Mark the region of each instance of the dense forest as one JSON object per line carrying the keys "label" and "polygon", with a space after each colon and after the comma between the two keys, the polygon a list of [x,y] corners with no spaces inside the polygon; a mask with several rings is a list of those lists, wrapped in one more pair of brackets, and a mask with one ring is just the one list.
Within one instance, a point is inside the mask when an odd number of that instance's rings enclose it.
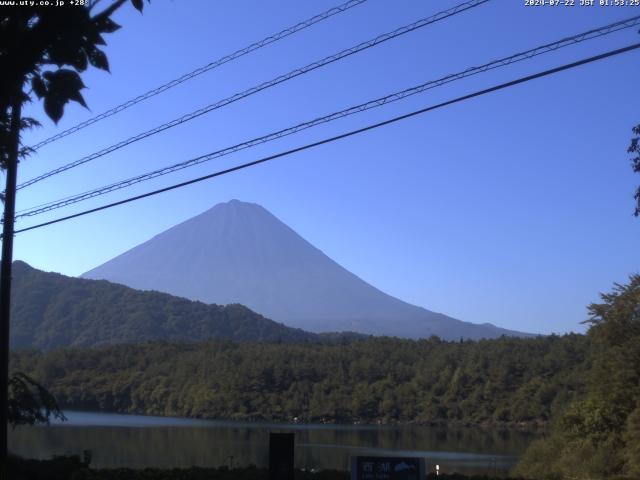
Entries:
{"label": "dense forest", "polygon": [[[222,419],[316,422],[413,422],[427,424],[549,426],[548,434],[531,445],[514,474],[520,477],[542,479],[640,478],[640,276],[635,275],[627,285],[619,285],[598,304],[591,305],[588,334],[523,338],[504,337],[492,340],[447,342],[434,337],[417,341],[392,338],[332,338],[332,342],[321,341],[320,336],[298,337],[291,343],[278,336],[273,342],[214,340],[198,343],[165,341],[90,347],[65,347],[47,351],[19,350],[12,353],[11,370],[25,373],[43,382],[64,408]],[[87,282],[88,288],[120,288],[126,299],[114,311],[107,308],[94,318],[96,339],[112,313],[116,316],[138,292],[104,282]],[[62,309],[58,316],[82,331],[74,322],[87,312]],[[42,273],[36,271],[30,284],[35,303],[21,308],[36,308]],[[170,302],[181,302],[171,296],[149,292]],[[109,297],[103,303],[117,303],[117,298]],[[247,332],[255,324],[245,321]],[[142,309],[141,319],[150,311]],[[226,311],[213,305],[213,311]],[[142,319],[138,325],[150,325]]]}
{"label": "dense forest", "polygon": [[590,342],[589,355],[590,368],[586,378],[584,395],[579,396],[563,411],[554,417],[552,434],[532,444],[516,471],[524,477],[557,480],[568,478],[577,479],[600,479],[616,477],[634,479],[640,479],[640,275],[634,275],[628,285],[617,285],[613,293],[602,295],[603,302],[589,306],[591,316],[588,337]]}
{"label": "dense forest", "polygon": [[[63,346],[95,346],[108,343],[132,343],[153,340],[167,340],[194,341],[212,338],[230,339],[240,341],[292,341],[317,340],[322,337],[269,320],[241,305],[209,305],[153,291],[140,291],[105,281],[85,280],[37,270],[22,262],[15,262],[13,268],[12,314],[11,340],[13,348],[29,347],[46,350]],[[327,336],[330,341],[338,336]]]}
{"label": "dense forest", "polygon": [[399,422],[481,424],[545,423],[570,402],[583,394],[587,361],[588,339],[580,334],[523,339],[507,338],[474,342],[445,342],[435,338],[419,341],[379,338],[333,344],[313,343],[235,343],[224,341],[197,343],[154,343],[108,346],[92,349],[66,348],[44,353],[33,351],[15,352],[12,358],[12,369],[23,371],[43,381],[64,408],[207,418],[319,422]]}

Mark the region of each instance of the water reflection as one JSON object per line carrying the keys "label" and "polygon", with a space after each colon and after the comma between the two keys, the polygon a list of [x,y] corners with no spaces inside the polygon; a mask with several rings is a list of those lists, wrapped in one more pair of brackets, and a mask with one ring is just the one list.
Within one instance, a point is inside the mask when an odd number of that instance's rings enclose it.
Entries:
{"label": "water reflection", "polygon": [[68,412],[69,423],[47,427],[21,427],[10,433],[10,447],[13,452],[30,458],[48,458],[53,455],[80,454],[85,448],[93,451],[93,467],[158,467],[162,468],[227,465],[232,461],[234,466],[266,466],[268,462],[268,433],[294,431],[296,435],[296,465],[301,468],[329,468],[348,470],[350,455],[404,455],[425,457],[429,472],[439,463],[441,472],[489,473],[506,474],[534,437],[532,433],[510,430],[448,429],[408,426],[391,427],[381,426],[289,425],[196,420],[73,412]]}

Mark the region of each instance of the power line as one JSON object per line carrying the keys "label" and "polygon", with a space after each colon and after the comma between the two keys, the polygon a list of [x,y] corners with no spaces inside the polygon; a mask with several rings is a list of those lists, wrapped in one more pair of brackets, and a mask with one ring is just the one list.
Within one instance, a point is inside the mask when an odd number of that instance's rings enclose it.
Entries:
{"label": "power line", "polygon": [[590,39],[598,38],[605,35],[640,24],[640,15],[633,17],[575,35],[497,60],[431,81],[333,113],[229,147],[159,169],[139,175],[82,193],[38,205],[18,212],[17,218],[30,217],[73,204],[118,190],[208,161],[218,158],[299,132],[303,130],[388,104],[448,83],[524,60]]}
{"label": "power line", "polygon": [[624,53],[640,48],[640,42],[631,45],[540,72],[523,77],[447,101],[373,124],[335,136],[311,143],[253,161],[193,179],[105,205],[17,230],[14,233],[19,233],[39,228],[93,213],[183,187],[209,179],[217,177],[306,150],[359,134],[431,111],[533,80]]}
{"label": "power line", "polygon": [[183,116],[127,139],[70,163],[57,168],[18,185],[16,189],[21,189],[34,184],[45,179],[96,159],[136,142],[189,121],[242,99],[337,61],[373,47],[392,39],[460,13],[488,2],[490,0],[470,0],[451,8],[379,36],[350,48],[346,49],[300,68],[294,70],[258,85],[187,114]]}
{"label": "power line", "polygon": [[259,49],[303,30],[319,22],[346,11],[367,1],[368,0],[350,0],[270,36],[209,63],[123,103],[40,142],[31,147],[32,150],[37,150],[42,147],[58,140],[129,108],[136,104],[153,97],[202,74],[230,62]]}

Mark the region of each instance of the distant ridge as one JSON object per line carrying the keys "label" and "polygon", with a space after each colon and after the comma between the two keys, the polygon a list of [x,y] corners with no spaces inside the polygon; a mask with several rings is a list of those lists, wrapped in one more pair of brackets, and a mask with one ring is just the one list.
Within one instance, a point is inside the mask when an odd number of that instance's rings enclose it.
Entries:
{"label": "distant ridge", "polygon": [[103,279],[144,290],[156,290],[202,302],[221,304],[239,303],[286,325],[314,332],[337,331],[352,331],[367,334],[419,338],[435,335],[449,340],[491,338],[503,335],[522,336],[526,334],[500,328],[490,324],[480,325],[462,321],[409,304],[382,292],[340,266],[259,205],[233,200],[217,205],[205,212],[173,227],[115,258],[83,274],[84,278]]}
{"label": "distant ridge", "polygon": [[353,338],[353,336],[320,336],[271,321],[241,305],[209,305],[157,292],[143,292],[105,281],[86,280],[38,270],[23,262],[15,261],[13,267],[11,346],[15,349],[30,348],[45,350],[66,346],[91,347],[109,344],[136,343],[154,340],[183,341],[188,342],[210,339],[226,339],[236,341],[276,341],[289,342],[312,341],[336,341]]}

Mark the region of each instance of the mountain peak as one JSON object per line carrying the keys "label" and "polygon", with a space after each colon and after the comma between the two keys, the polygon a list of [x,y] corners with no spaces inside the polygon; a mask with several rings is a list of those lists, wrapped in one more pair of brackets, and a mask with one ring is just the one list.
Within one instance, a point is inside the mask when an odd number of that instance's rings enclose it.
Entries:
{"label": "mountain peak", "polygon": [[224,209],[233,209],[242,208],[249,209],[264,210],[264,208],[258,204],[249,202],[242,201],[237,199],[232,199],[226,202],[221,202],[215,205],[208,210],[209,211]]}
{"label": "mountain peak", "polygon": [[13,272],[20,271],[20,272],[27,271],[35,270],[33,267],[26,262],[21,260],[14,260],[13,263],[13,267],[12,265]]}
{"label": "mountain peak", "polygon": [[220,203],[205,212],[175,226],[83,275],[87,278],[107,280],[143,290],[155,290],[208,303],[226,304],[240,303],[269,318],[299,328],[315,332],[346,331],[418,338],[436,335],[449,339],[493,337],[516,332],[466,323],[404,302],[382,292],[334,262],[260,205],[235,199]]}
{"label": "mountain peak", "polygon": [[183,223],[195,221],[198,219],[204,219],[208,222],[220,217],[226,217],[230,221],[235,221],[252,217],[268,217],[271,221],[281,222],[262,206],[256,203],[246,202],[235,199],[232,199],[226,202],[221,202],[216,204],[212,207],[200,214],[195,216]]}

